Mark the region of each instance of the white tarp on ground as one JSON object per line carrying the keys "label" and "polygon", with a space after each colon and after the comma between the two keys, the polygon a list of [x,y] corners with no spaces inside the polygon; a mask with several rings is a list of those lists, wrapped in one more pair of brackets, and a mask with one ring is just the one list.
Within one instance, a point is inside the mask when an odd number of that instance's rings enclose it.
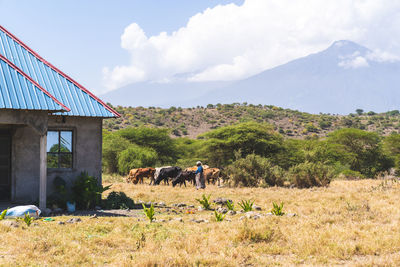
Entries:
{"label": "white tarp on ground", "polygon": [[29,215],[36,218],[40,216],[41,212],[41,210],[37,207],[34,205],[26,205],[24,206],[18,206],[8,209],[6,214],[6,218],[15,217],[24,217],[26,213],[27,215],[29,212]]}

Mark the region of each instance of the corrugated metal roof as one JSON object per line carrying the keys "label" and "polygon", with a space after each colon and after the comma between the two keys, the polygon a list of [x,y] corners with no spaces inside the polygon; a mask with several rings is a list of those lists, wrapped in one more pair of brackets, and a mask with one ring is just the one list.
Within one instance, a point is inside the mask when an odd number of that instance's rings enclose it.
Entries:
{"label": "corrugated metal roof", "polygon": [[0,25],[0,53],[35,81],[43,88],[49,92],[53,96],[70,109],[70,112],[62,114],[69,116],[106,117],[121,117],[118,113],[99,99],[78,83],[58,69],[46,61],[31,49]]}
{"label": "corrugated metal roof", "polygon": [[54,112],[57,111],[68,111],[70,110],[61,103],[45,90],[41,86],[31,79],[13,64],[4,57],[5,56],[0,55],[0,109],[13,109],[36,110],[45,110]]}

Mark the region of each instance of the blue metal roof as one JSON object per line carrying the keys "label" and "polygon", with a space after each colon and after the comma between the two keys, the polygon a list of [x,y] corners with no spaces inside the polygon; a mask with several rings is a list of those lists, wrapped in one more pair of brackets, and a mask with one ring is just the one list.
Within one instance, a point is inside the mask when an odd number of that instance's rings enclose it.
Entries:
{"label": "blue metal roof", "polygon": [[39,85],[28,77],[14,65],[1,55],[0,56],[0,109],[13,109],[36,110],[45,110],[54,112],[57,111],[69,111],[66,107],[47,92]]}
{"label": "blue metal roof", "polygon": [[[0,27],[0,53],[19,68],[28,76],[36,82],[58,100],[71,110],[61,115],[72,116],[101,117],[121,117],[118,113],[99,99],[78,83],[49,63],[1,26]],[[58,116],[62,113],[54,113]]]}

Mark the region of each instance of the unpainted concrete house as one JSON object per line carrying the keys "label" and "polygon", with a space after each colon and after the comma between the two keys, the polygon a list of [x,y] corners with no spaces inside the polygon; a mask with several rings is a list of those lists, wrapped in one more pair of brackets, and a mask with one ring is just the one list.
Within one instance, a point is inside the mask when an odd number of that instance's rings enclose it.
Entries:
{"label": "unpainted concrete house", "polygon": [[83,171],[101,179],[102,137],[102,119],[119,117],[119,114],[71,78],[45,60],[4,28],[0,25],[0,200],[22,203],[33,203],[39,201],[40,208],[46,208],[46,197],[51,191],[53,180],[57,175],[69,181],[75,178]]}

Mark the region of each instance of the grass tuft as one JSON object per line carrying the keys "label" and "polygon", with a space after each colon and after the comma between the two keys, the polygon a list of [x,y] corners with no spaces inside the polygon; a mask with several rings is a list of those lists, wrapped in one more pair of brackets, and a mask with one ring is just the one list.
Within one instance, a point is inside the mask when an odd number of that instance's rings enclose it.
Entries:
{"label": "grass tuft", "polygon": [[236,241],[243,242],[256,243],[265,242],[263,243],[268,243],[272,241],[274,236],[275,231],[268,226],[262,225],[261,226],[249,225],[247,221],[245,221],[242,227],[240,227],[238,232],[236,236]]}

